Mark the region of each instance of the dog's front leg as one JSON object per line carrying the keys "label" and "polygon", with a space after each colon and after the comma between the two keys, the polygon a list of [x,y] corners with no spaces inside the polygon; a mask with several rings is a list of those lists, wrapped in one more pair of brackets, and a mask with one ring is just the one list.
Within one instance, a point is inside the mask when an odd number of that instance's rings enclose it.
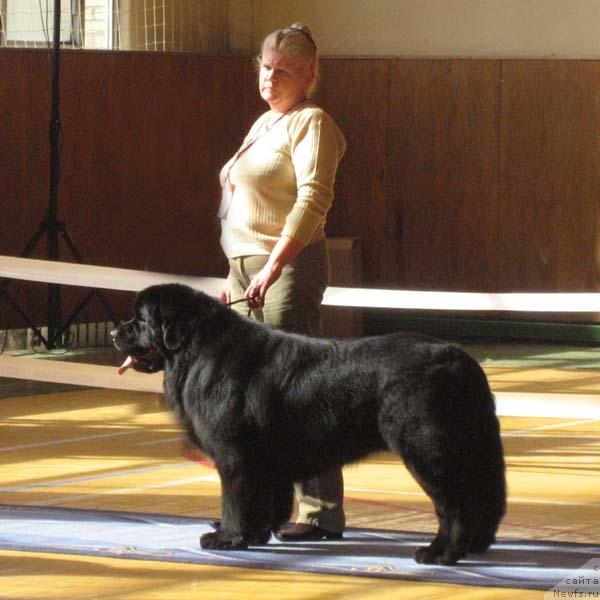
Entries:
{"label": "dog's front leg", "polygon": [[267,543],[271,535],[271,527],[272,517],[270,513],[272,502],[270,495],[271,486],[266,480],[260,469],[255,469],[246,464],[243,468],[237,469],[223,468],[216,464],[221,478],[222,494],[222,520],[217,531],[205,534],[200,539],[200,544],[203,549],[212,549],[229,550],[244,549],[251,545],[261,545]]}

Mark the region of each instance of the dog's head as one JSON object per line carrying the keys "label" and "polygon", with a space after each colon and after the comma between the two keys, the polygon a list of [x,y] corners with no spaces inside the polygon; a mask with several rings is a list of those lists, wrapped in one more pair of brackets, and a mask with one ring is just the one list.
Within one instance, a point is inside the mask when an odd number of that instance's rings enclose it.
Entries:
{"label": "dog's head", "polygon": [[[207,315],[218,304],[207,296],[189,287],[177,284],[165,284],[152,286],[141,291],[135,300],[133,318],[114,329],[111,333],[115,347],[122,352],[143,362],[145,357],[152,353],[158,353],[164,358],[171,356],[187,346],[200,318]],[[156,369],[139,369],[143,370],[158,370]]]}

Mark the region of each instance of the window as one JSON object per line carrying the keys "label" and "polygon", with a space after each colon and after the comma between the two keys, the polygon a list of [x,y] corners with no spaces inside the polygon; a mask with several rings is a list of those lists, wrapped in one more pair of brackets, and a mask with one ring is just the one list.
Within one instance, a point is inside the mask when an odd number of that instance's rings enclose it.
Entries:
{"label": "window", "polygon": [[[0,0],[0,46],[9,47],[43,47],[54,43],[54,14],[55,0]],[[61,0],[61,27],[60,34],[61,44],[66,47],[97,49],[112,49],[114,32],[113,27],[113,0]]]}
{"label": "window", "polygon": [[[54,0],[3,0],[2,13],[2,46],[33,47],[45,46],[53,41],[54,17]],[[63,0],[61,10],[61,42],[66,45],[81,45],[80,39],[79,14],[79,2],[70,0]]]}
{"label": "window", "polygon": [[[61,0],[61,44],[66,48],[196,52],[217,54],[225,52],[228,46],[227,21],[230,9],[246,16],[251,9],[251,0]],[[0,0],[0,47],[43,47],[53,44],[55,0]]]}

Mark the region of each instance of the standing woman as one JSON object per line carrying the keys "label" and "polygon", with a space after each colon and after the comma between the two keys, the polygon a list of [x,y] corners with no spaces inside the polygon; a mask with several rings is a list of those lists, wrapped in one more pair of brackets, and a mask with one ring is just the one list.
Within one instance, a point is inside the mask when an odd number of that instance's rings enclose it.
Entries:
{"label": "standing woman", "polygon": [[[222,225],[221,245],[228,260],[230,269],[221,299],[225,303],[245,297],[255,318],[289,331],[313,335],[321,335],[321,303],[329,278],[329,261],[324,231],[327,214],[333,200],[333,186],[338,165],[345,151],[346,143],[342,133],[330,116],[308,98],[315,89],[318,76],[318,51],[309,29],[301,24],[295,24],[288,28],[276,30],[265,38],[259,59],[259,93],[271,108],[255,122],[237,153],[221,170],[223,197],[219,213]],[[299,507],[297,523],[277,533],[278,537],[287,541],[299,541],[341,538],[345,523],[343,504],[343,481],[340,469],[294,484]],[[236,310],[245,314],[248,308],[236,304]]]}

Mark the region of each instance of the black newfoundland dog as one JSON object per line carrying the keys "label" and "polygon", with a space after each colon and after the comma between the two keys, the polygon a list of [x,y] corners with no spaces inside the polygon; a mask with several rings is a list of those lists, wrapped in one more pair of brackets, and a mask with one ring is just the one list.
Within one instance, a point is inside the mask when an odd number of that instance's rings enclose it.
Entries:
{"label": "black newfoundland dog", "polygon": [[483,553],[492,543],[506,507],[505,466],[494,402],[486,377],[476,361],[457,346],[416,335],[399,334],[343,340],[319,339],[288,333],[240,316],[205,294],[177,284],[151,286],[137,295],[134,318],[112,331],[116,348],[131,356],[139,371],[165,370],[163,391],[194,443],[212,458],[220,475],[222,490],[222,521],[219,530],[201,536],[201,547],[215,549],[239,549],[268,542],[272,532],[288,521],[293,507],[293,482],[359,460],[376,451],[390,450],[400,455],[409,470],[433,502],[440,527],[431,545],[418,549],[414,558],[421,563],[453,564],[470,552]]}

